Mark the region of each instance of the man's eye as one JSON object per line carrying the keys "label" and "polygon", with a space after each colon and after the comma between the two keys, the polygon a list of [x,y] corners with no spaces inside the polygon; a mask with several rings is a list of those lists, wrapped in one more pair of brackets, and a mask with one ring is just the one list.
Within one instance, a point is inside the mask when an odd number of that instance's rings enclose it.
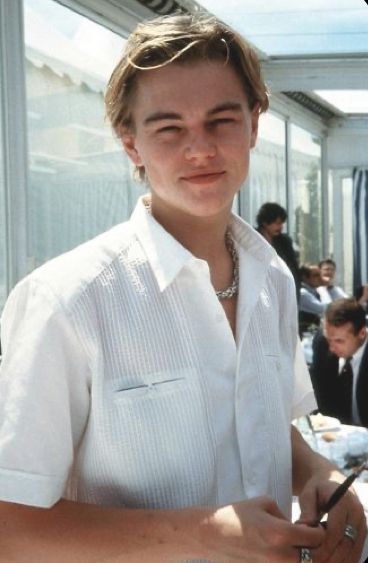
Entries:
{"label": "man's eye", "polygon": [[158,133],[174,132],[178,132],[180,131],[180,127],[172,125],[170,126],[160,127],[162,128],[158,129]]}
{"label": "man's eye", "polygon": [[210,123],[215,126],[217,125],[228,124],[235,122],[234,121],[234,119],[232,118],[219,118],[215,120]]}

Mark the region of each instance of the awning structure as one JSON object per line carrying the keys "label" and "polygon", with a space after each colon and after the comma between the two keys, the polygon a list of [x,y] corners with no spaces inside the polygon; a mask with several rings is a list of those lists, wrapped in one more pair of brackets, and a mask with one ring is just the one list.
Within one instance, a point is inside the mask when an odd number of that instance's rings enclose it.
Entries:
{"label": "awning structure", "polygon": [[78,28],[72,32],[67,33],[67,28],[63,34],[53,23],[25,6],[26,19],[25,34],[26,58],[36,66],[40,68],[45,65],[61,76],[66,75],[76,84],[84,84],[97,93],[104,91],[108,79],[114,66],[118,59],[124,45],[125,39],[114,34],[86,18],[78,16]]}

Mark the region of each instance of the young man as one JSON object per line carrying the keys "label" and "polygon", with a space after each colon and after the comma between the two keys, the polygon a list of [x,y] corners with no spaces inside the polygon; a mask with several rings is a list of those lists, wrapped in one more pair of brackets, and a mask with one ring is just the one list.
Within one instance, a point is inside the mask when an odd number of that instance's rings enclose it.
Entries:
{"label": "young man", "polygon": [[[355,496],[349,492],[329,515],[327,531],[311,525],[343,476],[326,460],[311,451],[289,422],[316,407],[298,341],[294,285],[290,274],[271,247],[241,219],[231,214],[232,201],[248,173],[249,152],[256,142],[258,115],[268,107],[267,96],[255,54],[240,37],[217,20],[181,15],[141,24],[132,35],[110,82],[107,95],[108,114],[140,176],[148,180],[150,195],[139,201],[130,221],[40,268],[19,284],[9,299],[3,318],[4,357],[0,382],[0,496],[0,561],[35,562],[168,562],[200,559],[225,562],[312,561],[332,560],[358,562],[366,532],[363,510]],[[303,525],[289,522],[292,488],[300,497]]]}
{"label": "young man", "polygon": [[337,299],[326,308],[324,319],[324,334],[319,334],[315,339],[313,346],[314,352],[313,356],[312,377],[317,399],[318,407],[322,413],[339,418],[343,423],[368,426],[368,406],[367,402],[368,390],[368,356],[366,318],[364,308],[354,299]]}

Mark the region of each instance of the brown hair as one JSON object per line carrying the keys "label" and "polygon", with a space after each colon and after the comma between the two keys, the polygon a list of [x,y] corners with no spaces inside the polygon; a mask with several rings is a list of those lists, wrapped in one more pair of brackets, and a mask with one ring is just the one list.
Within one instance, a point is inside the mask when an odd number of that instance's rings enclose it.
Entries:
{"label": "brown hair", "polygon": [[302,280],[302,281],[309,280],[311,276],[314,269],[318,269],[319,271],[319,267],[318,264],[313,264],[305,263],[307,264],[302,264],[299,268],[299,274]]}
{"label": "brown hair", "polygon": [[336,327],[342,326],[347,323],[352,323],[354,334],[358,334],[362,328],[366,325],[366,318],[364,308],[353,298],[343,298],[334,301],[327,306],[325,313],[325,320],[330,324]]}
{"label": "brown hair", "polygon": [[171,63],[188,63],[200,60],[221,60],[232,65],[235,71],[241,80],[248,98],[250,110],[258,103],[260,112],[266,111],[269,105],[267,89],[261,76],[258,58],[253,48],[238,34],[226,25],[215,18],[202,14],[181,14],[172,16],[162,16],[149,21],[140,23],[128,38],[123,55],[114,70],[109,81],[105,97],[106,111],[115,132],[120,137],[122,128],[134,128],[132,120],[132,98],[134,94],[137,75],[141,72],[161,67]]}

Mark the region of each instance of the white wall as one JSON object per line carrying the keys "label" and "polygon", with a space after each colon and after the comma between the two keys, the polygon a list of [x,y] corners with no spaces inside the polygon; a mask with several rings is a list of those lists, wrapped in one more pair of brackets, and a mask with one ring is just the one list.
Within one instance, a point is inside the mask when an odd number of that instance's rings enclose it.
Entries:
{"label": "white wall", "polygon": [[346,122],[339,121],[334,123],[329,127],[327,140],[328,146],[328,165],[330,169],[353,168],[357,166],[368,166],[368,118],[351,118]]}

